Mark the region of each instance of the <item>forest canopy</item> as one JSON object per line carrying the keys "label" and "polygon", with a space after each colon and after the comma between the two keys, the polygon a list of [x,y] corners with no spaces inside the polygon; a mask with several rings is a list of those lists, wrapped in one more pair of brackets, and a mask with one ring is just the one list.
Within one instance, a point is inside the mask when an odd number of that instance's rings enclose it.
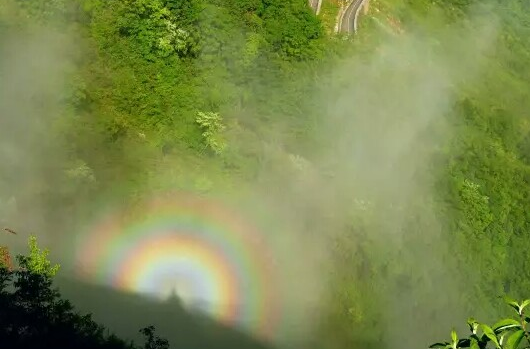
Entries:
{"label": "forest canopy", "polygon": [[[530,8],[527,0],[406,0],[372,0],[355,36],[335,34],[326,18],[335,18],[339,2],[323,0],[323,13],[316,16],[305,0],[3,0],[0,5],[0,202],[0,224],[25,232],[39,232],[68,271],[75,274],[71,245],[94,218],[114,205],[132,206],[154,193],[185,191],[199,196],[221,197],[266,220],[268,238],[278,245],[278,258],[291,277],[286,281],[289,301],[303,295],[293,314],[299,317],[286,343],[328,348],[361,347],[425,347],[472,313],[488,322],[505,313],[497,298],[508,294],[519,299],[529,295],[530,284],[530,130]],[[318,299],[318,310],[311,316],[301,312]]]}

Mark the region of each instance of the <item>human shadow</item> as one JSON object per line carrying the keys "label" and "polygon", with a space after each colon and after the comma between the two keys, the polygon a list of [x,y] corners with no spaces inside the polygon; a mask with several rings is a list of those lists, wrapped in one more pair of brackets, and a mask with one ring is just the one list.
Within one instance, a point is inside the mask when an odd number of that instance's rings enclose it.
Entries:
{"label": "human shadow", "polygon": [[110,288],[87,283],[71,278],[57,276],[55,282],[64,298],[71,300],[78,311],[92,314],[95,321],[99,322],[120,337],[138,341],[141,337],[137,329],[152,325],[156,328],[157,334],[169,341],[171,348],[246,349],[273,349],[271,345],[258,340],[239,330],[227,327],[199,312],[191,312],[185,309],[177,297],[172,297],[166,301],[159,301],[136,294],[123,292]]}

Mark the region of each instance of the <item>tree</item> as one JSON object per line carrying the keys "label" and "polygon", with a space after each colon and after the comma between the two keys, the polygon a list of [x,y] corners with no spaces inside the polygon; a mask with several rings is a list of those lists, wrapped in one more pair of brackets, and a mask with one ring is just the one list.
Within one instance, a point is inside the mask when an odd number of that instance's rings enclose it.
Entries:
{"label": "tree", "polygon": [[227,128],[222,122],[222,117],[218,113],[210,112],[204,113],[199,111],[197,115],[196,121],[200,126],[204,130],[202,134],[206,143],[216,154],[221,154],[226,147],[226,144],[222,137],[222,132]]}
{"label": "tree", "polygon": [[144,335],[146,339],[146,343],[144,347],[144,349],[169,349],[169,342],[165,339],[163,339],[155,335],[155,329],[152,325],[142,329],[139,331]]}
{"label": "tree", "polygon": [[[2,347],[7,349],[16,348],[78,348],[141,349],[133,343],[127,342],[115,336],[102,326],[93,321],[90,315],[82,315],[76,312],[70,301],[62,299],[59,290],[52,288],[53,279],[60,267],[51,263],[48,259],[48,250],[42,250],[38,247],[36,237],[29,237],[28,246],[30,251],[28,256],[21,255],[17,256],[18,267],[12,269],[10,265],[9,252],[6,247],[0,250],[0,280],[0,340]],[[142,349],[169,349],[169,343],[154,334],[155,328],[151,326],[141,330],[147,340]]]}
{"label": "tree", "polygon": [[429,348],[456,349],[461,348],[484,349],[492,346],[498,349],[517,349],[522,346],[525,349],[530,348],[530,332],[527,327],[530,322],[530,317],[525,314],[525,309],[530,303],[530,298],[519,302],[509,298],[505,298],[506,303],[515,310],[516,314],[513,318],[506,318],[500,320],[492,326],[478,323],[475,319],[471,318],[467,321],[471,333],[470,337],[459,339],[455,330],[451,332],[451,342],[439,342],[431,345]]}
{"label": "tree", "polygon": [[12,259],[8,248],[4,246],[0,246],[0,266],[2,266],[10,270],[12,269]]}
{"label": "tree", "polygon": [[18,256],[17,259],[19,260],[20,264],[25,266],[30,273],[46,276],[50,278],[56,275],[59,269],[60,265],[51,266],[51,263],[48,259],[49,249],[41,250],[37,245],[37,240],[35,236],[31,236],[28,241],[29,248],[30,252],[29,256]]}

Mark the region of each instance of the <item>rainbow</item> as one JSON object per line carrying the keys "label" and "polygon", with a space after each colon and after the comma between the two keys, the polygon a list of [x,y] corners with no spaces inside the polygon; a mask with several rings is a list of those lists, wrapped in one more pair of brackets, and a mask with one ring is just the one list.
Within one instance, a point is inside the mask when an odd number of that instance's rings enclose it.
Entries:
{"label": "rainbow", "polygon": [[279,306],[274,287],[274,268],[273,257],[260,232],[237,216],[235,212],[216,202],[187,195],[181,194],[152,199],[142,203],[139,210],[128,212],[133,218],[121,218],[123,214],[112,213],[101,219],[76,240],[76,269],[83,278],[122,290],[166,299],[175,293],[186,306],[204,311],[226,325],[240,327],[266,339],[271,337],[277,320]]}

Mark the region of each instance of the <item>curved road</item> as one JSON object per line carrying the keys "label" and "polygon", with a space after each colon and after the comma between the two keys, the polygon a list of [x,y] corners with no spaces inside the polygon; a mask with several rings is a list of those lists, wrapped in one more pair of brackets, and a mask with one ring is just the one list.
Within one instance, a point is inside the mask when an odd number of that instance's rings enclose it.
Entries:
{"label": "curved road", "polygon": [[348,34],[357,31],[357,22],[360,11],[366,0],[352,0],[348,2],[339,19],[338,28],[338,32]]}

